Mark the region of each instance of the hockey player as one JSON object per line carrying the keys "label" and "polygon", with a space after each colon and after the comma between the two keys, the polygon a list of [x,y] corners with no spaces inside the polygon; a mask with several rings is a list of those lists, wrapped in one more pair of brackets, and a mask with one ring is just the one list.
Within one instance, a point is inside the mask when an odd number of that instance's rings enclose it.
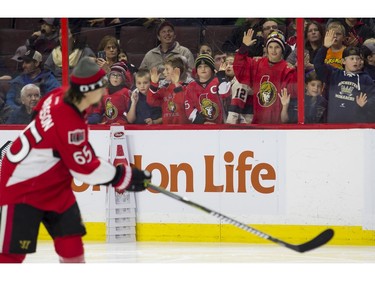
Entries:
{"label": "hockey player", "polygon": [[94,185],[99,184],[112,185],[118,192],[131,191],[141,191],[145,189],[145,184],[151,177],[149,172],[136,169],[124,164],[114,166],[103,159],[97,157],[88,140],[88,126],[83,116],[86,108],[100,101],[104,93],[107,82],[106,73],[92,59],[85,57],[77,64],[70,77],[70,86],[68,90],[59,88],[49,93],[38,104],[35,109],[35,117],[9,148],[1,163],[0,182],[0,263],[21,263],[25,258],[26,254],[35,252],[39,228],[41,221],[53,239],[55,250],[61,262],[66,263],[80,263],[85,262],[82,238],[86,231],[81,219],[80,211],[71,187],[73,177],[85,183]]}

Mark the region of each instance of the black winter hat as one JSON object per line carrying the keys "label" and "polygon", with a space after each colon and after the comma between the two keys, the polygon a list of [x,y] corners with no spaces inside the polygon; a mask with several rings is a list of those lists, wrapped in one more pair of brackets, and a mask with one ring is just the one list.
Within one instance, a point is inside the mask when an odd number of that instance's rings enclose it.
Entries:
{"label": "black winter hat", "polygon": [[211,55],[207,54],[200,54],[197,58],[195,62],[195,68],[197,69],[200,64],[205,64],[209,66],[212,70],[213,72],[215,69],[215,64],[214,60]]}

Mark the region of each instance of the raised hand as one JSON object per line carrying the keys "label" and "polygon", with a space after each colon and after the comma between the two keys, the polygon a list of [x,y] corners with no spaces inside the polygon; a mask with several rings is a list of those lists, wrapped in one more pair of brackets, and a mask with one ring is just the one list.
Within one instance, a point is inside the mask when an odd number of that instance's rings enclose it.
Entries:
{"label": "raised hand", "polygon": [[180,68],[175,67],[172,72],[171,78],[171,82],[175,84],[179,84],[177,83],[179,82],[181,73]]}
{"label": "raised hand", "polygon": [[243,41],[241,42],[247,46],[251,46],[255,44],[257,40],[256,39],[252,39],[254,34],[254,30],[249,28],[247,32],[244,32]]}
{"label": "raised hand", "polygon": [[333,44],[336,38],[335,33],[335,32],[336,31],[332,30],[332,29],[327,31],[324,39],[324,45],[326,48],[330,48]]}
{"label": "raised hand", "polygon": [[150,72],[151,80],[154,83],[158,83],[160,77],[160,73],[158,73],[158,71],[157,67],[153,67]]}

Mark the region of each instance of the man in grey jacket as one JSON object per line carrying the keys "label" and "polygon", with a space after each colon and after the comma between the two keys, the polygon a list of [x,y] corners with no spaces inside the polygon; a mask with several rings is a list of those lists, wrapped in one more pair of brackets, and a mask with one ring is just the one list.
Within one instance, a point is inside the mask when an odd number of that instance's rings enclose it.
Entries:
{"label": "man in grey jacket", "polygon": [[162,73],[160,78],[164,78],[162,72],[164,68],[163,63],[166,58],[172,56],[181,56],[184,61],[187,65],[189,74],[194,66],[194,57],[191,51],[187,48],[181,45],[175,40],[176,38],[174,26],[173,24],[167,21],[163,21],[159,26],[157,30],[157,37],[160,43],[156,48],[154,48],[147,52],[141,63],[140,68],[146,68],[150,70],[154,67],[158,68],[159,73]]}

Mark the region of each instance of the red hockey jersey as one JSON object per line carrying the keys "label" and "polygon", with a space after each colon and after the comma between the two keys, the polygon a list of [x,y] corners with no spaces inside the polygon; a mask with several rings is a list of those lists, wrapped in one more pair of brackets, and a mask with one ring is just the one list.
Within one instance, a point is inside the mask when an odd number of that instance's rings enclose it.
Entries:
{"label": "red hockey jersey", "polygon": [[277,63],[270,63],[267,57],[260,57],[252,58],[247,56],[247,54],[236,53],[233,67],[235,76],[239,82],[250,86],[253,90],[253,104],[254,114],[252,123],[256,124],[263,123],[281,123],[281,113],[282,105],[278,96],[282,88],[287,88],[292,98],[296,98],[297,94],[296,72],[295,68],[288,66],[287,62],[284,59]]}
{"label": "red hockey jersey", "polygon": [[88,127],[82,113],[73,105],[63,101],[63,88],[57,88],[38,104],[38,112],[35,118],[12,144],[2,161],[0,184],[0,205],[19,203],[25,203],[40,209],[58,212],[62,212],[69,208],[76,200],[71,187],[72,177],[89,184],[98,184],[110,182],[114,177],[117,170],[107,161],[97,157],[88,140]]}
{"label": "red hockey jersey", "polygon": [[191,82],[186,88],[185,100],[186,114],[187,116],[192,123],[197,123],[198,118],[197,117],[198,113],[203,117],[205,122],[209,122],[218,124],[222,124],[224,121],[224,108],[223,103],[226,98],[230,96],[230,82],[228,82],[215,76],[209,80],[205,83],[201,83],[197,81]]}
{"label": "red hockey jersey", "polygon": [[126,115],[129,109],[130,99],[130,90],[125,87],[111,94],[107,93],[103,96],[102,101],[102,105],[104,113],[102,123],[107,124],[117,123],[122,124],[127,124]]}
{"label": "red hockey jersey", "polygon": [[154,107],[158,106],[162,108],[162,124],[185,124],[189,123],[189,122],[185,114],[185,97],[184,86],[179,86],[177,87],[172,83],[165,87],[159,88],[157,83],[151,83],[150,87],[147,93],[147,102],[150,106]]}

